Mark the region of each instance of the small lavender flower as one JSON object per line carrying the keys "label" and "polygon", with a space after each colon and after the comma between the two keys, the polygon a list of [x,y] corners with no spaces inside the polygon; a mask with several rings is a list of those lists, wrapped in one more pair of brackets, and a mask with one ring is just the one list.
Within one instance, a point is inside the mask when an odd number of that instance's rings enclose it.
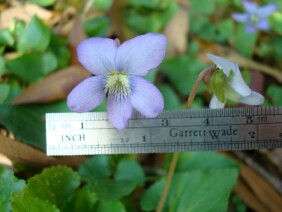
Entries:
{"label": "small lavender flower", "polygon": [[108,119],[116,128],[121,129],[125,128],[132,113],[132,107],[139,111],[143,115],[150,118],[156,117],[164,108],[164,103],[163,96],[153,84],[142,78],[161,63],[165,54],[167,42],[164,35],[153,33],[147,34],[138,36],[119,45],[115,40],[106,38],[100,38],[96,37],[87,39],[81,42],[77,48],[78,60],[89,72],[95,75],[84,80],[73,89],[68,96],[67,101],[68,107],[72,110],[78,112],[86,112],[91,110],[101,104],[106,96],[108,97],[107,106]]}
{"label": "small lavender flower", "polygon": [[243,6],[247,13],[234,13],[233,12],[232,17],[235,21],[245,23],[245,31],[248,33],[253,33],[257,31],[258,30],[267,30],[269,29],[269,25],[267,19],[270,15],[272,15],[274,11],[278,9],[278,5],[273,3],[265,6],[259,7],[254,3],[246,0],[242,1]]}
{"label": "small lavender flower", "polygon": [[221,57],[212,54],[208,54],[208,56],[216,65],[218,69],[212,73],[212,75],[208,83],[211,90],[214,94],[210,102],[209,106],[211,109],[218,108],[224,108],[226,102],[228,98],[233,101],[250,105],[259,105],[263,104],[264,98],[261,94],[251,90],[247,85],[243,79],[237,64]]}

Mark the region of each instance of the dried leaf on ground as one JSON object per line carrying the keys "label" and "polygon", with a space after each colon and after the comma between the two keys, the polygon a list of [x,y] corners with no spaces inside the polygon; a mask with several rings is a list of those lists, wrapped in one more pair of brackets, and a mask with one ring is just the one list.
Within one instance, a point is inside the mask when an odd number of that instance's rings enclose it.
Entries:
{"label": "dried leaf on ground", "polygon": [[81,22],[80,18],[76,18],[73,23],[71,30],[69,34],[69,40],[71,55],[71,64],[78,65],[76,64],[80,64],[79,63],[77,59],[77,57],[76,48],[81,41],[87,38],[87,36],[84,31],[82,24],[82,20]]}
{"label": "dried leaf on ground", "polygon": [[34,4],[26,3],[27,4],[22,4],[16,5],[4,10],[1,15],[0,24],[0,29],[10,27],[13,20],[16,19],[23,20],[28,23],[29,23],[33,15],[37,15],[40,19],[46,20],[46,21],[52,18],[52,14],[53,12],[38,6]]}
{"label": "dried leaf on ground", "polygon": [[22,94],[14,99],[13,104],[20,104],[39,103],[43,103],[52,102],[56,100],[65,99],[68,94],[72,89],[76,85],[85,78],[90,76],[90,73],[86,71],[80,66],[70,66],[70,67],[52,74],[46,78],[36,83],[31,85],[24,90]]}
{"label": "dried leaf on ground", "polygon": [[168,44],[167,56],[173,56],[180,55],[185,53],[187,48],[187,38],[189,30],[188,12],[188,8],[186,5],[182,5],[181,9],[169,22],[164,30],[164,34],[165,34],[168,40]]}
{"label": "dried leaf on ground", "polygon": [[258,71],[255,70],[251,71],[251,83],[250,85],[251,89],[262,94],[264,94],[265,83],[265,79],[263,73],[262,73]]}
{"label": "dried leaf on ground", "polygon": [[71,46],[76,47],[77,47],[78,44],[83,40],[87,38],[86,34],[85,34],[82,24],[82,20],[81,22],[80,18],[76,18],[78,19],[75,19],[71,30],[69,36],[69,42]]}
{"label": "dried leaf on ground", "polygon": [[266,150],[262,149],[261,151],[260,149],[260,153],[264,155],[266,157],[267,161],[268,162],[272,163],[281,176],[282,176],[282,149],[278,149]]}
{"label": "dried leaf on ground", "polygon": [[0,166],[3,166],[12,167],[12,165],[13,165],[11,160],[6,156],[5,155],[0,153]]}
{"label": "dried leaf on ground", "polygon": [[246,204],[251,208],[256,211],[268,211],[268,208],[262,204],[260,200],[256,197],[248,187],[246,183],[240,179],[239,179],[236,186],[235,191]]}
{"label": "dried leaf on ground", "polygon": [[241,167],[239,180],[235,189],[235,191],[242,199],[247,205],[256,211],[279,211],[282,207],[282,197],[273,187],[270,183],[255,171],[248,166],[244,164],[236,158],[229,152],[222,153],[225,154],[239,162]]}
{"label": "dried leaf on ground", "polygon": [[268,211],[280,211],[282,207],[282,199],[281,195],[278,194],[271,185],[267,182],[259,175],[249,167],[244,165],[241,170],[241,172],[240,176],[243,181],[245,181],[248,186],[250,190],[253,194],[264,206],[268,208],[267,212]]}
{"label": "dried leaf on ground", "polygon": [[15,162],[41,167],[43,167],[55,165],[67,165],[73,167],[77,167],[87,159],[86,157],[78,156],[54,157],[48,156],[43,152],[39,150],[27,145],[15,140],[13,140],[4,136],[0,135],[0,153],[4,154],[5,155],[10,159]]}

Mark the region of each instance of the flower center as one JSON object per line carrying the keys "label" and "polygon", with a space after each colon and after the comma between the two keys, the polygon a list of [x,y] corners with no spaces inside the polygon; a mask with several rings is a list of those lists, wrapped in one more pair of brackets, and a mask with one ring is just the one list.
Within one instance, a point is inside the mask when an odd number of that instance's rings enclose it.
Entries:
{"label": "flower center", "polygon": [[251,24],[256,25],[258,24],[260,17],[258,15],[254,14],[252,16],[251,14],[250,20]]}
{"label": "flower center", "polygon": [[115,98],[121,99],[127,97],[131,92],[131,90],[127,73],[124,72],[112,71],[108,74],[105,88],[105,92],[108,94],[114,95]]}

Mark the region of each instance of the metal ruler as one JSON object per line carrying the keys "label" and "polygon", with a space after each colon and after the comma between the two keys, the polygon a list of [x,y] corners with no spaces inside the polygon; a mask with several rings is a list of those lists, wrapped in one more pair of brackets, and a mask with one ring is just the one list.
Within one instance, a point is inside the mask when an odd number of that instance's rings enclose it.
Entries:
{"label": "metal ruler", "polygon": [[186,110],[167,110],[162,112],[157,118],[151,119],[146,118],[136,112],[129,121],[127,129],[121,130],[116,130],[107,120],[107,114],[103,112],[73,113],[46,113],[46,120],[47,154],[56,156],[63,155],[84,155],[107,154],[146,153],[178,152],[187,151],[216,151],[223,150],[227,151],[282,148],[282,107],[270,107],[266,108],[258,107],[247,107],[243,108]]}

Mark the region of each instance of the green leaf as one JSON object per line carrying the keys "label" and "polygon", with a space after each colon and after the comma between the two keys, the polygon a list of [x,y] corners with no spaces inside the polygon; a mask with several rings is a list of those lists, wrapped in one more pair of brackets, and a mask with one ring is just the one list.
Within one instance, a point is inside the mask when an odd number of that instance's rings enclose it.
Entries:
{"label": "green leaf", "polygon": [[10,88],[8,84],[0,83],[0,104],[1,104],[5,101],[9,94]]}
{"label": "green leaf", "polygon": [[118,200],[123,197],[126,196],[127,196],[133,191],[135,187],[134,184],[126,182],[127,181],[115,181],[108,179],[98,179],[94,181],[93,181],[87,185],[88,189],[96,193],[99,200]]}
{"label": "green leaf", "polygon": [[5,28],[1,30],[0,33],[0,45],[5,45],[12,46],[14,43],[14,39],[12,34],[10,30],[6,28]]}
{"label": "green leaf", "polygon": [[97,196],[95,192],[89,189],[89,187],[83,187],[75,192],[74,197],[70,203],[71,204],[68,204],[64,210],[65,211],[79,212],[83,211],[84,212],[93,211],[93,208],[95,204],[98,200]]}
{"label": "green leaf", "polygon": [[154,83],[157,75],[157,71],[154,69],[155,70],[151,70],[145,77],[144,75],[144,78],[152,83]]}
{"label": "green leaf", "polygon": [[196,55],[200,50],[200,46],[198,42],[193,40],[188,44],[189,46],[188,51],[188,55]]}
{"label": "green leaf", "polygon": [[258,43],[258,46],[256,46],[257,54],[261,57],[265,59],[273,60],[274,58],[279,63],[282,56],[282,49],[279,47],[282,45],[282,41],[280,37],[276,37],[278,38],[272,38],[263,42]]}
{"label": "green leaf", "polygon": [[15,192],[20,192],[25,186],[25,181],[23,180],[19,180],[15,177],[13,173],[10,169],[0,166],[0,211],[11,211],[12,193]]}
{"label": "green leaf", "polygon": [[228,41],[228,39],[232,37],[234,32],[233,22],[230,18],[228,19],[224,19],[226,20],[222,21],[217,25],[218,33],[215,37],[218,42],[224,42]]}
{"label": "green leaf", "polygon": [[112,201],[102,200],[104,201],[99,201],[95,206],[93,211],[98,212],[113,212],[111,211],[118,212],[126,212],[126,211],[123,204],[119,201]]}
{"label": "green leaf", "polygon": [[[129,159],[123,159],[118,163],[116,172],[113,179],[105,178],[105,176],[110,174],[109,170],[101,176],[104,176],[99,178],[95,176],[96,179],[91,181],[86,187],[91,191],[96,193],[99,200],[118,200],[123,197],[128,195],[134,190],[136,186],[143,185],[145,180],[145,176],[143,171],[141,167],[135,160]],[[107,167],[108,165],[98,165],[100,166],[96,172],[102,168],[102,166]],[[86,174],[88,175],[93,171],[91,171]],[[97,158],[95,162],[97,165]],[[104,160],[103,157],[99,158]],[[90,166],[90,160],[88,164]],[[99,163],[102,161],[98,161]],[[94,169],[94,167],[90,169]],[[81,168],[80,171],[81,174]]]}
{"label": "green leaf", "polygon": [[194,109],[202,109],[205,105],[203,100],[200,96],[198,97],[196,96],[194,100],[191,108]]}
{"label": "green leaf", "polygon": [[120,182],[124,182],[128,184],[132,184],[134,186],[143,185],[145,181],[145,175],[140,164],[135,161],[136,160],[129,159],[126,159],[122,160],[118,163],[117,170],[114,177],[115,181]]}
{"label": "green leaf", "polygon": [[47,212],[60,212],[60,210],[54,205],[45,200],[40,199],[31,195],[31,194],[24,192],[20,194],[17,193],[13,195],[13,200],[12,204],[13,212],[40,212],[38,211]]}
{"label": "green leaf", "polygon": [[244,212],[248,211],[248,207],[237,194],[234,194],[232,197],[231,202],[230,200],[231,204],[229,205],[233,205],[233,206],[237,212]]}
{"label": "green leaf", "polygon": [[144,7],[157,10],[162,10],[168,8],[174,2],[170,0],[144,0],[140,1],[132,0],[123,0],[129,5],[137,8]]}
{"label": "green leaf", "polygon": [[21,94],[22,90],[22,88],[20,84],[19,86],[18,80],[16,80],[11,77],[7,80],[6,84],[9,85],[9,91],[8,95],[5,100],[4,103],[5,104],[12,104],[13,99],[17,96]]}
{"label": "green leaf", "polygon": [[106,16],[101,16],[103,17],[98,17],[85,21],[83,25],[84,29],[89,37],[98,36],[104,37],[107,36],[110,26],[110,21],[108,17]]}
{"label": "green leaf", "polygon": [[[282,22],[282,15],[280,11],[277,11],[272,14],[274,15],[271,15],[268,19],[268,20],[270,24],[270,29],[274,31],[276,33],[280,35],[282,34],[282,30],[280,26],[281,26]],[[276,2],[275,3],[279,5],[279,9],[280,8],[282,7],[282,2],[280,0],[276,0]]]}
{"label": "green leaf", "polygon": [[[150,211],[156,209],[159,199],[160,201],[161,193],[165,184],[165,178],[161,178],[163,179],[159,180],[156,182],[145,191],[141,197],[140,205],[141,205],[142,210],[146,211]],[[171,187],[176,185],[176,179],[182,174],[176,173],[173,176],[168,194],[169,195],[172,189],[173,188]],[[168,207],[166,203],[165,208],[166,210],[162,210],[164,211],[167,211],[167,207]],[[168,198],[167,196],[166,201],[167,203]],[[184,175],[183,173],[182,175]]]}
{"label": "green leaf", "polygon": [[53,167],[44,169],[43,172],[33,177],[28,180],[27,186],[24,190],[27,194],[31,196],[48,202],[55,205],[58,209],[63,210],[67,202],[71,200],[74,196],[74,192],[80,184],[80,178],[78,174],[67,167],[61,166]]}
{"label": "green leaf", "polygon": [[35,82],[41,79],[56,69],[58,64],[57,65],[57,60],[54,54],[50,52],[42,53],[37,53],[33,52],[35,53],[24,54],[24,55],[12,60],[6,62],[8,70],[13,74],[26,81],[26,82],[31,83]]}
{"label": "green leaf", "polygon": [[16,139],[21,141],[25,143],[36,147],[40,149],[45,150],[46,143],[45,142],[46,137],[45,132],[45,112],[67,112],[71,111],[67,108],[65,100],[61,102],[58,102],[53,104],[37,105],[20,106],[4,105],[0,105],[0,123],[4,126],[15,135]]}
{"label": "green leaf", "polygon": [[125,20],[129,27],[131,28],[138,33],[145,33],[149,31],[154,32],[159,32],[161,29],[165,24],[162,20],[159,13],[157,12],[153,12],[150,14],[143,15],[134,10],[126,10],[128,11],[124,11],[123,14]]}
{"label": "green leaf", "polygon": [[[5,46],[1,45],[0,46],[0,55],[1,55],[3,54],[5,50]],[[1,70],[0,68],[0,72],[1,74]],[[1,66],[1,62],[0,64]],[[0,56],[0,57],[1,57],[1,56]]]}
{"label": "green leaf", "polygon": [[5,60],[1,55],[0,57],[0,77],[4,74],[5,70]]}
{"label": "green leaf", "polygon": [[179,99],[177,95],[171,87],[167,85],[162,85],[158,87],[163,95],[165,104],[164,103],[165,109],[176,109],[180,108],[180,103]]}
{"label": "green leaf", "polygon": [[113,0],[95,0],[93,4],[94,9],[103,10],[107,11],[112,5],[113,4]]}
{"label": "green leaf", "polygon": [[198,0],[190,0],[191,7],[194,9],[190,11],[194,13],[198,13],[206,15],[213,13],[215,10],[215,5],[214,1]]}
{"label": "green leaf", "polygon": [[19,38],[17,48],[19,52],[23,53],[29,51],[44,51],[48,46],[50,41],[50,37],[51,35],[50,30],[37,16],[33,16],[33,17],[30,23],[27,27],[23,32]]}
{"label": "green leaf", "polygon": [[[193,16],[193,12],[192,14],[191,12],[189,17],[191,21],[197,17],[197,22],[191,22],[190,30],[194,33],[201,37],[202,39],[209,40],[213,40],[214,36],[213,34],[211,36],[210,31],[212,31],[208,29],[211,27],[210,22],[208,18],[209,17],[203,16]],[[205,33],[207,34],[203,34],[203,32]],[[211,33],[215,33],[213,32],[211,32]]]}
{"label": "green leaf", "polygon": [[21,36],[25,30],[26,28],[26,23],[22,20],[14,19],[12,23],[12,31],[13,35],[16,37],[17,41]]}
{"label": "green leaf", "polygon": [[248,33],[245,32],[245,26],[242,24],[238,23],[239,25],[237,28],[237,30],[235,30],[233,35],[230,39],[233,45],[234,50],[235,49],[242,54],[246,56],[247,56],[251,55],[254,48],[255,42],[256,42],[258,33],[257,32],[252,34]]}
{"label": "green leaf", "polygon": [[83,180],[90,180],[101,179],[110,177],[111,173],[111,170],[108,158],[107,156],[94,156],[83,163],[79,168],[79,173]]}
{"label": "green leaf", "polygon": [[[202,61],[200,61],[193,57],[185,56],[180,56],[182,57],[177,57],[168,59],[163,62],[160,66],[160,68],[165,75],[170,79],[173,84],[181,94],[187,96],[191,91],[193,85],[195,81],[200,73],[206,66]],[[197,93],[201,92],[205,89],[202,83],[199,87]]]}
{"label": "green leaf", "polygon": [[234,161],[218,153],[214,152],[197,152],[193,153],[180,153],[179,158],[176,169],[176,172],[183,172],[199,170],[208,171],[212,171],[217,169],[234,168],[240,169],[239,168],[239,164],[238,164]]}
{"label": "green leaf", "polygon": [[[175,174],[172,180],[172,183],[169,190],[167,199],[163,211],[226,211],[230,194],[232,190],[235,185],[238,174],[238,169],[221,169],[207,172],[203,171],[193,171],[186,173],[179,173]],[[141,205],[142,209],[147,211],[156,209],[165,181],[165,179],[163,178],[150,187],[143,195],[141,199]]]}
{"label": "green leaf", "polygon": [[127,24],[134,30],[139,33],[154,32],[160,32],[161,30],[171,19],[179,10],[179,8],[177,4],[172,4],[171,6],[166,9],[161,11],[153,10],[146,10],[142,11],[132,10],[125,10],[121,12],[123,12],[123,16]]}
{"label": "green leaf", "polygon": [[271,100],[271,104],[274,106],[281,106],[282,104],[282,100],[281,96],[282,90],[282,86],[274,85],[270,85],[267,89],[267,95],[270,99]]}
{"label": "green leaf", "polygon": [[57,0],[27,0],[31,3],[33,3],[43,7],[45,7],[53,5],[56,1]]}
{"label": "green leaf", "polygon": [[70,61],[70,56],[71,58],[70,52],[68,48],[68,44],[67,39],[64,39],[58,36],[59,35],[52,34],[50,44],[50,49],[54,54],[56,57],[58,62],[58,66],[57,69],[62,69],[68,66]]}

